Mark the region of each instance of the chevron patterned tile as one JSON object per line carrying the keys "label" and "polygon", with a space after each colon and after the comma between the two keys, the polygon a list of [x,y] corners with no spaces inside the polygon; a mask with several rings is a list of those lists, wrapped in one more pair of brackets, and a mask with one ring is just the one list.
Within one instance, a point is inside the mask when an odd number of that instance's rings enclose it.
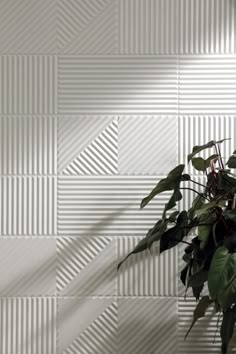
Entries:
{"label": "chevron patterned tile", "polygon": [[30,175],[34,174],[43,175],[47,174],[52,175],[57,173],[57,121],[56,117],[49,117],[35,116],[31,117],[25,116],[17,116],[15,117],[7,116],[0,118],[0,130],[1,134],[0,145],[0,175]]}
{"label": "chevron patterned tile", "polygon": [[56,18],[56,0],[42,0],[38,1],[24,0],[20,0],[16,1],[12,0],[4,0],[0,2],[0,31],[1,35],[0,40],[0,52],[9,54],[36,53],[55,53],[57,49],[56,44],[57,19]]}
{"label": "chevron patterned tile", "polygon": [[118,143],[119,155],[119,173],[126,175],[164,175],[177,165],[177,140],[178,136],[177,131],[177,117],[159,116],[121,116],[119,122],[119,139]]}
{"label": "chevron patterned tile", "polygon": [[153,226],[157,219],[161,217],[165,203],[170,199],[170,192],[163,193],[149,204],[145,209],[140,210],[140,202],[152,189],[157,184],[161,177],[121,176],[88,176],[84,177],[78,176],[65,176],[59,177],[58,184],[58,233],[63,236],[67,235],[86,236],[130,236],[145,236],[149,228]]}
{"label": "chevron patterned tile", "polygon": [[117,20],[116,1],[112,0],[95,1],[91,0],[84,2],[80,0],[75,3],[74,1],[63,0],[59,0],[58,5],[58,36],[57,40],[59,53],[64,54],[115,54],[117,51]]}
{"label": "chevron patterned tile", "polygon": [[57,271],[57,291],[60,296],[109,296],[116,295],[116,282],[117,270],[116,251],[117,247],[115,238],[103,237],[62,237],[57,239],[57,254],[58,258]]}
{"label": "chevron patterned tile", "polygon": [[222,116],[235,114],[236,104],[236,86],[235,82],[236,72],[236,57],[233,55],[204,55],[180,56],[179,63],[179,115],[201,115],[205,116],[212,115],[218,115]]}
{"label": "chevron patterned tile", "polygon": [[61,298],[58,302],[59,325],[58,340],[59,354],[86,354],[90,353],[97,354],[117,354],[116,346],[117,336],[117,301],[113,298],[103,298],[83,297],[81,298]]}
{"label": "chevron patterned tile", "polygon": [[0,296],[24,296],[35,295],[37,296],[56,295],[56,240],[52,238],[35,238],[33,239],[28,237],[22,238],[16,238],[2,237],[0,240]]}
{"label": "chevron patterned tile", "polygon": [[[155,242],[150,251],[146,251],[141,253],[130,256],[122,265],[118,273],[118,296],[177,296],[177,278],[178,274],[177,249],[173,249],[160,255],[159,252],[159,245]],[[134,249],[134,248],[143,237],[118,237],[118,262],[124,259],[126,255]]]}
{"label": "chevron patterned tile", "polygon": [[0,352],[6,354],[56,354],[56,317],[57,307],[55,298],[23,298],[25,297],[17,298],[0,298]]}
{"label": "chevron patterned tile", "polygon": [[73,56],[65,55],[58,58],[58,106],[59,114],[149,114],[166,114],[173,115],[177,113],[177,58],[174,56],[105,56]]}
{"label": "chevron patterned tile", "polygon": [[116,117],[83,151],[70,162],[68,166],[63,170],[62,174],[89,175],[102,175],[117,174],[118,170],[118,120]]}
{"label": "chevron patterned tile", "polygon": [[[193,146],[197,145],[201,145],[206,143],[211,140],[218,140],[226,138],[231,138],[219,145],[222,153],[223,160],[226,164],[228,158],[233,152],[235,149],[235,116],[207,116],[179,116],[179,134],[178,138],[179,144],[179,163],[185,163],[186,171],[192,175],[201,175],[202,173],[193,168],[191,163],[187,164],[187,155],[192,152]],[[205,150],[197,155],[206,158],[215,152],[214,148]]]}
{"label": "chevron patterned tile", "polygon": [[173,354],[177,353],[177,300],[174,298],[147,298],[118,298],[118,353],[121,354],[142,354],[140,353],[157,354],[162,353],[169,354]]}
{"label": "chevron patterned tile", "polygon": [[0,235],[46,235],[55,235],[57,228],[56,222],[57,214],[57,179],[54,177],[42,177],[36,176],[32,177],[26,176],[21,177],[17,176],[2,176],[0,179]]}

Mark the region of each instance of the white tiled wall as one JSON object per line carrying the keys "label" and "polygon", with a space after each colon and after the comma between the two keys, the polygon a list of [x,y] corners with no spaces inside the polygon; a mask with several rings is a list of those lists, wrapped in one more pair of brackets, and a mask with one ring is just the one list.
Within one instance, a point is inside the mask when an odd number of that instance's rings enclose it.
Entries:
{"label": "white tiled wall", "polygon": [[[149,252],[130,257],[117,274],[116,265],[137,243],[160,216],[171,193],[164,193],[144,209],[140,211],[140,201],[167,172],[179,163],[186,162],[186,156],[193,146],[213,139],[230,138],[221,149],[224,157],[235,150],[236,122],[236,0],[0,0],[0,354],[196,354],[220,353],[219,332],[214,343],[216,317],[211,317],[211,308],[206,318],[194,328],[186,342],[183,337],[191,323],[194,300],[189,292],[190,299],[183,301],[184,289],[178,284],[178,275],[183,265],[181,259],[181,247],[159,256],[157,246]],[[185,201],[180,203],[180,208],[187,208],[192,193],[185,191]],[[193,170],[188,166],[186,171],[192,174]],[[202,181],[198,173],[193,178]]]}

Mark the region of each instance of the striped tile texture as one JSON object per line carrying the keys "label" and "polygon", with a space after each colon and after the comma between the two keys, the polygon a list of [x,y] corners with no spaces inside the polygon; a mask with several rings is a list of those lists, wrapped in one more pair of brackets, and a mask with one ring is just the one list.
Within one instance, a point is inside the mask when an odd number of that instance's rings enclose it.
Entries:
{"label": "striped tile texture", "polygon": [[[171,190],[161,194],[140,211],[140,202],[173,167],[182,162],[186,165],[185,172],[190,174],[194,182],[205,184],[204,176],[187,163],[186,156],[194,146],[215,139],[231,138],[220,147],[224,161],[236,148],[236,0],[0,0],[0,354],[208,354],[220,352],[219,331],[214,339],[217,316],[211,317],[211,311],[192,331],[187,341],[182,340],[191,322],[195,302],[189,289],[187,301],[184,301],[185,288],[179,283],[179,275],[184,265],[182,258],[184,244],[160,255],[158,243],[154,243],[150,251],[130,256],[117,273],[117,265],[137,244],[162,215],[163,208],[171,196]],[[188,209],[194,196],[194,191],[182,190],[184,199],[177,204],[180,210]],[[182,185],[201,191],[200,186],[191,181]],[[199,156],[206,157],[215,150],[210,149]]]}

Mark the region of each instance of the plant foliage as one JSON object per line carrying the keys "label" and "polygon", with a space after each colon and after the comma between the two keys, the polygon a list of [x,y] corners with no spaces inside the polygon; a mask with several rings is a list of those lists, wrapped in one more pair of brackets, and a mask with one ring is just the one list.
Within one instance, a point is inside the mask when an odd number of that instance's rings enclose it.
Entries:
{"label": "plant foliage", "polygon": [[[160,180],[151,192],[141,202],[141,208],[143,208],[162,192],[169,191],[173,192],[164,207],[162,216],[147,233],[147,234],[125,258],[118,264],[118,270],[124,261],[130,256],[150,248],[154,242],[159,242],[161,253],[181,243],[186,243],[183,258],[185,265],[180,274],[180,279],[186,290],[190,288],[197,301],[192,323],[186,337],[198,319],[204,317],[207,309],[210,305],[214,304],[216,309],[223,313],[220,331],[222,342],[222,353],[227,353],[227,348],[232,337],[236,318],[236,177],[231,170],[236,168],[236,152],[235,150],[224,165],[219,146],[227,139],[217,141],[213,140],[204,145],[194,146],[191,153],[187,157],[188,161],[197,171],[201,171],[205,180],[203,184],[199,183],[184,172],[185,164],[180,164],[169,172],[166,178]],[[176,210],[179,202],[183,197],[182,192],[186,188],[196,193],[190,208],[186,210]],[[196,155],[211,148],[215,148],[215,152],[205,159]],[[207,291],[208,295],[203,294],[203,289]]]}

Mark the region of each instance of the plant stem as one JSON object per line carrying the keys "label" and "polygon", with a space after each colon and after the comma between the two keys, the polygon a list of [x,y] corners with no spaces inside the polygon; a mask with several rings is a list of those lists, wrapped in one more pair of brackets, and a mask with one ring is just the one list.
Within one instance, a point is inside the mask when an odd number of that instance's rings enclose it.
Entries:
{"label": "plant stem", "polygon": [[188,180],[196,184],[206,188],[209,189],[209,187],[202,184],[191,179]]}
{"label": "plant stem", "polygon": [[199,192],[192,188],[188,187],[182,187],[178,189],[185,190],[190,190],[196,193],[207,200],[210,201],[204,194]]}
{"label": "plant stem", "polygon": [[221,162],[222,168],[224,171],[224,165],[222,157],[220,147],[218,143],[217,145],[218,149]]}

